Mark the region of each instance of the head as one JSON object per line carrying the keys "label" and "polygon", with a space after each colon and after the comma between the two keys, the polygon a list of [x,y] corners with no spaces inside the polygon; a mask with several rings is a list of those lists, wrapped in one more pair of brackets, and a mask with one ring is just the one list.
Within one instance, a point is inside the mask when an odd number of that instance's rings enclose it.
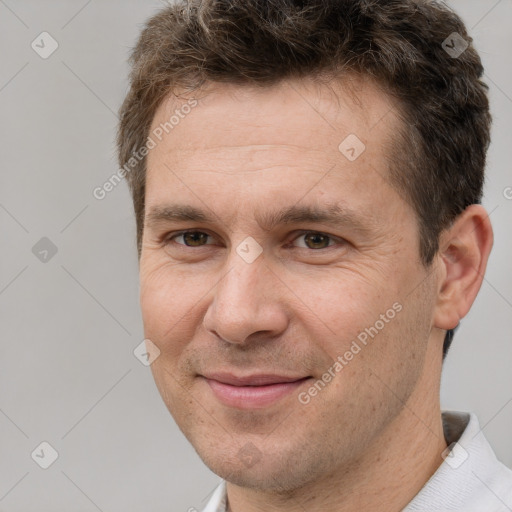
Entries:
{"label": "head", "polygon": [[[394,0],[380,1],[203,0],[171,5],[149,20],[132,54],[131,88],[122,106],[118,135],[119,163],[125,168],[134,203],[140,264],[141,300],[145,334],[162,352],[151,368],[167,407],[203,459],[217,473],[245,485],[291,489],[356,458],[400,412],[409,399],[437,379],[455,329],[477,295],[492,243],[490,224],[480,205],[491,122],[482,65],[460,18],[439,2]],[[292,393],[272,404],[250,408],[220,402],[210,385],[215,373],[243,375],[269,373],[302,379]],[[442,41],[465,49],[455,58]],[[245,464],[244,451],[257,458],[258,464]]]}

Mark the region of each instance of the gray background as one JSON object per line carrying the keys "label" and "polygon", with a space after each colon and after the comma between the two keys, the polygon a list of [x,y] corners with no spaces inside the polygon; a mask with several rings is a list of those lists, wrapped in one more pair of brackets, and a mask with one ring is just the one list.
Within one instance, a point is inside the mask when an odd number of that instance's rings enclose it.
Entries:
{"label": "gray background", "polygon": [[[0,511],[185,511],[192,507],[200,509],[219,479],[207,470],[174,423],[159,396],[149,369],[134,358],[133,349],[144,339],[139,309],[135,228],[128,188],[122,182],[100,202],[91,193],[117,171],[114,143],[116,113],[127,89],[127,57],[144,21],[164,4],[157,1],[83,1],[0,0],[0,144],[0,226],[1,232],[0,309],[2,332],[0,371]],[[484,61],[494,117],[493,140],[489,155],[484,205],[490,211],[496,241],[485,280],[472,311],[463,322],[445,366],[442,385],[442,407],[475,412],[499,458],[512,467],[512,277],[511,202],[503,192],[512,185],[510,162],[512,107],[512,70],[510,52],[512,45],[512,1],[457,0],[449,3],[464,17]],[[48,441],[60,454],[55,463],[44,471],[32,460],[31,454],[42,441]],[[60,46],[48,59],[42,59],[30,46],[42,31],[48,31]],[[44,263],[31,250],[45,236],[58,248]]]}

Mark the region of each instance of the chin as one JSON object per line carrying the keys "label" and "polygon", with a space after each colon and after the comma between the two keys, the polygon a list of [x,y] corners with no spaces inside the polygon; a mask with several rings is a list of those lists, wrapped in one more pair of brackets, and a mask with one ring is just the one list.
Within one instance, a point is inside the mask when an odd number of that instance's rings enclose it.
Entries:
{"label": "chin", "polygon": [[290,494],[314,480],[316,475],[321,474],[327,469],[321,461],[308,465],[303,449],[288,447],[287,453],[284,445],[279,445],[279,451],[274,447],[266,447],[266,454],[259,451],[251,442],[239,443],[243,446],[238,450],[237,443],[231,442],[227,445],[213,449],[212,444],[201,446],[194,446],[198,454],[208,468],[220,477],[233,484],[240,487],[286,495]]}

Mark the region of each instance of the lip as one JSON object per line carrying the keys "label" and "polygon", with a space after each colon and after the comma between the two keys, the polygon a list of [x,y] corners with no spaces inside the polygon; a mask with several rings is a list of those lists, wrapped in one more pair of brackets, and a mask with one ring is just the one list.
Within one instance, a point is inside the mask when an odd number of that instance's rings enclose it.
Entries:
{"label": "lip", "polygon": [[293,392],[307,380],[311,378],[310,376],[284,376],[268,374],[255,374],[248,376],[238,376],[228,373],[213,373],[203,376],[213,393],[220,402],[229,406],[244,409],[257,409],[266,407],[271,405]]}

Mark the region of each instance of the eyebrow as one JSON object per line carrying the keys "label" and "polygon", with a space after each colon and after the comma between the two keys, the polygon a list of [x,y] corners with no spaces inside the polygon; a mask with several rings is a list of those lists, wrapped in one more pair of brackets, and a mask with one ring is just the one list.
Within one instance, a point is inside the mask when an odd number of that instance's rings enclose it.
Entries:
{"label": "eyebrow", "polygon": [[[295,205],[266,213],[259,213],[255,215],[256,221],[263,230],[270,230],[279,225],[306,223],[322,223],[334,226],[338,225],[349,226],[358,231],[365,233],[370,232],[368,219],[364,220],[353,211],[337,204],[327,204],[320,207]],[[160,224],[183,221],[200,222],[213,224],[217,221],[211,214],[190,205],[182,204],[172,204],[163,206],[153,206],[146,215],[145,222],[146,227],[155,227]]]}

